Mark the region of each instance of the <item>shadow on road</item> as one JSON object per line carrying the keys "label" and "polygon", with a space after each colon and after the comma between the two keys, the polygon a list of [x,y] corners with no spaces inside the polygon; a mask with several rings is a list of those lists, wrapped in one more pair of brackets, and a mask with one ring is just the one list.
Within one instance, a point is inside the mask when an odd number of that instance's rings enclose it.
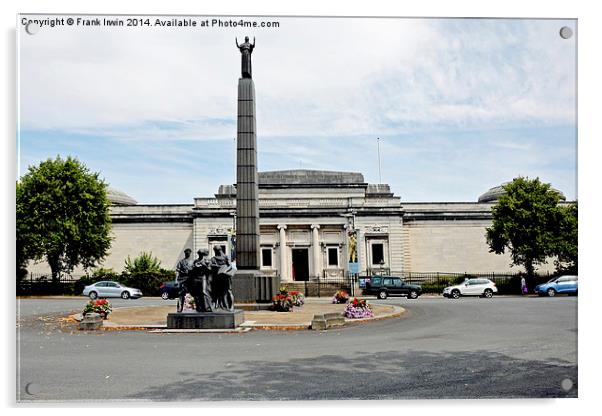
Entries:
{"label": "shadow on road", "polygon": [[[169,400],[301,400],[348,399],[433,399],[456,398],[548,398],[577,397],[577,366],[566,363],[549,363],[512,358],[504,354],[481,351],[473,352],[433,353],[421,351],[412,351],[405,353],[392,351],[359,355],[353,358],[330,355],[307,359],[297,359],[284,362],[247,361],[233,364],[222,371],[211,375],[206,374],[180,373],[182,382],[159,385],[130,396],[131,398],[164,401]],[[570,378],[573,385],[567,392],[562,387],[562,381]]]}

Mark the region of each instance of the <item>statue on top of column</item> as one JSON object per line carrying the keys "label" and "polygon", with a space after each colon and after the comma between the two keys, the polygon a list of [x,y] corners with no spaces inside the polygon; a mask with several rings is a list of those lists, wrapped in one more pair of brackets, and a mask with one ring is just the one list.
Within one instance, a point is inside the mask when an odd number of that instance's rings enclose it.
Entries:
{"label": "statue on top of column", "polygon": [[249,41],[249,37],[245,35],[245,42],[239,45],[236,37],[236,45],[239,49],[241,53],[241,65],[242,69],[241,70],[242,78],[252,78],[251,63],[251,55],[255,46],[255,37],[252,45]]}

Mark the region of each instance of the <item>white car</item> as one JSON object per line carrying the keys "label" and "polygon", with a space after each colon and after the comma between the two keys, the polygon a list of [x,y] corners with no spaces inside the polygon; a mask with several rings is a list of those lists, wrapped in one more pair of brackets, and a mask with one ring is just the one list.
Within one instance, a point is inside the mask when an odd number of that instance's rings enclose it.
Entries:
{"label": "white car", "polygon": [[494,282],[488,279],[482,278],[474,278],[472,279],[467,279],[462,283],[458,285],[446,287],[443,291],[443,296],[446,297],[457,299],[461,296],[482,296],[488,298],[492,298],[493,294],[499,292]]}
{"label": "white car", "polygon": [[127,299],[131,298],[134,299],[142,297],[142,292],[138,289],[127,287],[120,283],[109,281],[101,281],[85,287],[82,294],[85,296],[89,296],[92,300],[99,298],[120,297],[123,299]]}

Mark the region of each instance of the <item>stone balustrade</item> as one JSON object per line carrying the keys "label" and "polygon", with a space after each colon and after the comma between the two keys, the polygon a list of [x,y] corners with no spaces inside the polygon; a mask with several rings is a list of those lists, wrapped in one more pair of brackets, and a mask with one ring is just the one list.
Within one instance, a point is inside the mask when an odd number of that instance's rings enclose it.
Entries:
{"label": "stone balustrade", "polygon": [[[310,208],[331,207],[348,208],[349,204],[348,198],[297,198],[293,199],[283,198],[259,198],[259,206],[262,208]],[[195,208],[236,208],[236,203],[235,199],[212,198],[195,198]],[[400,204],[399,200],[383,199],[369,199],[361,204],[355,203],[354,206],[379,207],[393,207],[398,208]]]}

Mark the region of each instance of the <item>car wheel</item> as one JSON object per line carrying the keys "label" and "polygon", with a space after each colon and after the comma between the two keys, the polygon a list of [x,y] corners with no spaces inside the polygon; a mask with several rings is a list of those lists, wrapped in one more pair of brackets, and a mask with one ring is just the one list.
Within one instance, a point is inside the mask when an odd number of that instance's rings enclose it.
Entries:
{"label": "car wheel", "polygon": [[125,291],[121,293],[121,298],[124,299],[129,299],[130,297],[130,293],[127,291]]}
{"label": "car wheel", "polygon": [[161,295],[161,298],[165,300],[168,300],[169,298],[169,294],[167,292],[163,292]]}
{"label": "car wheel", "polygon": [[98,296],[97,292],[93,291],[92,290],[89,294],[89,298],[93,300],[97,299],[98,297]]}
{"label": "car wheel", "polygon": [[418,293],[415,291],[410,291],[408,295],[409,300],[410,299],[414,299],[418,298]]}
{"label": "car wheel", "polygon": [[547,293],[549,297],[554,297],[556,295],[556,291],[552,288],[551,288],[547,290]]}
{"label": "car wheel", "polygon": [[383,300],[387,298],[387,292],[383,290],[379,292],[378,297],[379,299],[383,299]]}
{"label": "car wheel", "polygon": [[460,292],[457,290],[453,290],[451,293],[451,297],[454,299],[458,299],[460,296]]}
{"label": "car wheel", "polygon": [[484,293],[484,297],[487,298],[492,298],[493,296],[493,291],[490,289],[485,289]]}

